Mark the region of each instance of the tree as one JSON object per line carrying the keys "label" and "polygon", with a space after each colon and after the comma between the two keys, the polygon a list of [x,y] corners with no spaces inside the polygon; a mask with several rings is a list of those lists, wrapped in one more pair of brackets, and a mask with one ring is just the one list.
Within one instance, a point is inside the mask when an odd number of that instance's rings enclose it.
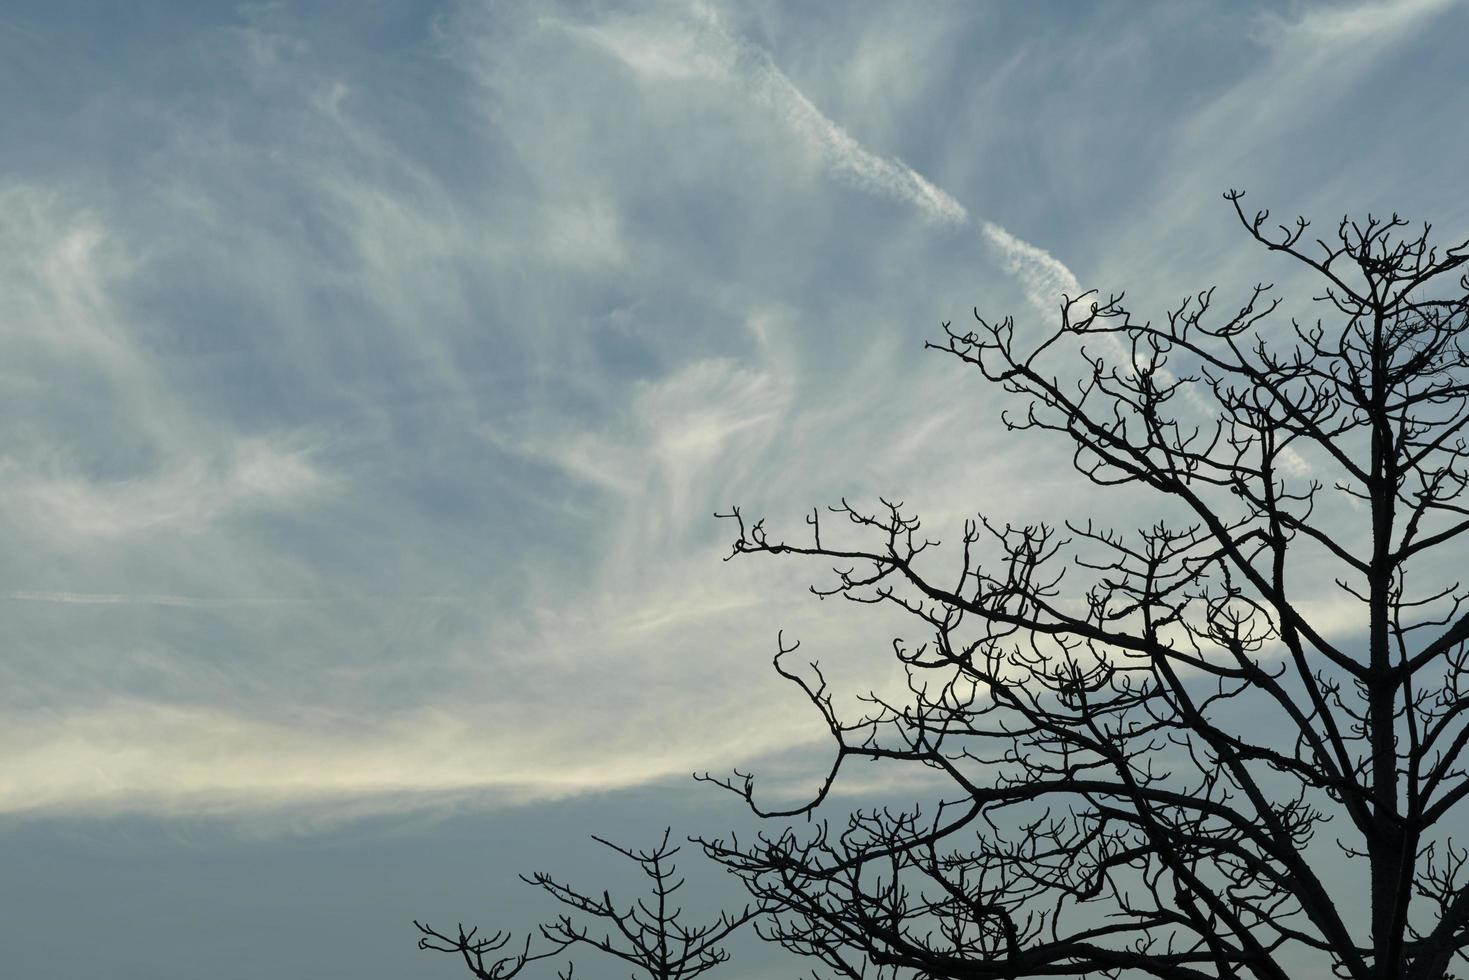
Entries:
{"label": "tree", "polygon": [[[461,923],[452,935],[415,920],[421,934],[418,948],[456,954],[477,980],[512,980],[527,964],[559,956],[572,947],[585,945],[626,963],[653,980],[692,980],[730,958],[721,943],[758,914],[758,909],[747,906],[735,915],[721,912],[715,921],[694,927],[682,924],[683,909],[675,904],[676,894],[684,883],[671,860],[681,848],[670,845],[671,829],[666,829],[659,844],[648,851],[636,851],[594,836],[595,840],[634,862],[650,880],[651,896],[620,908],[608,890],[589,896],[541,871],[521,879],[542,889],[566,907],[605,924],[600,936],[566,913],[538,928],[543,947],[532,952],[533,936],[527,936],[518,953],[505,954],[513,935],[502,930],[480,938],[477,928],[466,931]],[[559,974],[563,980],[573,980],[573,965]]]}
{"label": "tree", "polygon": [[774,668],[806,693],[837,743],[832,768],[812,800],[789,811],[763,811],[748,773],[716,780],[765,816],[813,815],[851,759],[928,767],[944,787],[934,807],[856,812],[831,825],[701,841],[770,911],[760,933],[848,978],[905,974],[959,980],[1061,976],[1287,979],[1313,958],[1352,980],[1442,979],[1469,945],[1469,882],[1464,801],[1469,792],[1469,619],[1455,545],[1469,529],[1468,413],[1469,243],[1441,251],[1399,218],[1342,221],[1328,239],[1312,239],[1305,219],[1273,229],[1232,191],[1225,195],[1249,236],[1320,282],[1316,319],[1283,322],[1270,286],[1258,285],[1237,312],[1216,315],[1213,289],[1191,296],[1158,323],[1135,321],[1119,295],[1062,298],[1059,327],[1032,338],[1008,318],[945,331],[936,347],[1030,404],[1003,424],[1069,442],[1076,470],[1097,487],[1142,493],[1157,522],[1125,535],[1083,518],[1018,527],[981,517],[965,524],[959,549],[944,553],[900,503],[812,512],[803,538],[787,541],[733,509],[734,553],[830,560],[835,576],[813,592],[896,607],[920,622],[926,643],[893,642],[909,680],[902,697],[867,696],[856,717],[840,708],[817,664],[796,668],[793,643],[779,642]]}

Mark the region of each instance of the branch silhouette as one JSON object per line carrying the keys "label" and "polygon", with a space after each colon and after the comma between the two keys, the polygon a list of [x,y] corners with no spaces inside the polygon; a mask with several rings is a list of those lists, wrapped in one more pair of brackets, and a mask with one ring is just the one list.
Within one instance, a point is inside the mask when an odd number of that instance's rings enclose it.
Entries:
{"label": "branch silhouette", "polygon": [[[472,974],[481,980],[510,980],[531,962],[559,956],[576,947],[588,947],[624,963],[653,980],[691,980],[730,959],[723,942],[762,911],[759,905],[747,905],[736,913],[721,912],[714,921],[693,925],[686,924],[676,896],[685,883],[673,862],[681,847],[670,844],[671,828],[666,828],[659,843],[648,850],[635,850],[594,835],[593,839],[637,864],[650,883],[650,895],[622,905],[606,889],[594,893],[581,891],[542,872],[521,876],[521,880],[545,891],[572,912],[561,914],[537,929],[542,948],[532,954],[532,937],[527,936],[520,953],[486,961],[486,955],[502,950],[510,943],[510,935],[500,931],[485,939],[475,939],[476,931],[459,925],[451,935],[414,920],[421,933],[419,948],[459,954]],[[559,972],[563,980],[572,980],[574,964]]]}
{"label": "branch silhouette", "polygon": [[[867,695],[855,716],[842,713],[817,662],[795,663],[798,645],[779,636],[774,669],[802,690],[831,732],[835,758],[813,797],[794,808],[762,808],[750,773],[700,777],[740,796],[760,816],[814,816],[851,760],[873,759],[924,767],[942,777],[946,795],[926,809],[859,811],[839,823],[699,840],[767,908],[760,934],[853,980],[903,975],[960,980],[1057,976],[1286,979],[1302,955],[1319,957],[1350,980],[1442,980],[1469,945],[1464,800],[1469,794],[1469,595],[1455,578],[1468,525],[1469,426],[1469,242],[1444,249],[1397,216],[1341,221],[1330,235],[1312,239],[1306,219],[1275,227],[1233,190],[1224,196],[1249,237],[1317,279],[1319,318],[1281,323],[1272,285],[1257,284],[1236,308],[1219,310],[1213,288],[1188,297],[1157,323],[1134,318],[1121,295],[1062,297],[1056,328],[1037,336],[980,315],[931,345],[1027,404],[1001,418],[1008,429],[1069,444],[1074,468],[1102,492],[1125,486],[1150,501],[1150,524],[1127,534],[1080,517],[1019,527],[981,515],[965,523],[956,549],[943,550],[902,503],[841,504],[807,516],[807,534],[788,540],[732,507],[733,557],[817,560],[833,567],[815,594],[895,607],[918,622],[928,641],[893,645],[909,681],[901,696]],[[1365,923],[1347,912],[1323,861],[1347,867],[1368,907]]]}

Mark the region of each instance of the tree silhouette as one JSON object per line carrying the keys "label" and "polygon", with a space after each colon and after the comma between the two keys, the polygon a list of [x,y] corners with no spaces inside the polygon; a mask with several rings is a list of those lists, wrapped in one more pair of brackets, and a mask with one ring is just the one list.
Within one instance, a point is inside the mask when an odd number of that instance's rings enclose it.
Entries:
{"label": "tree silhouette", "polygon": [[[541,888],[570,909],[603,924],[600,935],[565,912],[538,929],[544,948],[532,953],[533,937],[528,936],[517,954],[494,956],[509,947],[511,934],[500,931],[479,939],[477,930],[458,925],[454,934],[443,933],[415,920],[414,924],[420,931],[419,948],[458,954],[471,973],[480,980],[510,980],[531,962],[557,957],[574,946],[585,945],[626,963],[652,980],[691,980],[730,958],[722,943],[759,912],[748,905],[737,914],[721,912],[715,921],[695,926],[684,925],[676,894],[684,884],[671,860],[681,848],[670,845],[671,828],[665,830],[660,843],[647,851],[636,851],[595,836],[594,840],[635,862],[650,880],[651,896],[620,907],[607,889],[596,895],[584,893],[540,871],[520,879]],[[565,980],[572,980],[572,965],[559,975]]]}
{"label": "tree silhouette", "polygon": [[1059,327],[1039,337],[982,318],[932,344],[1030,404],[1004,425],[1069,441],[1076,469],[1099,488],[1130,486],[1145,496],[1150,526],[1121,534],[1084,518],[1018,527],[981,517],[965,524],[959,548],[941,552],[900,503],[812,512],[800,540],[785,540],[733,509],[734,553],[824,559],[836,568],[817,594],[895,606],[921,622],[927,643],[893,642],[909,680],[901,696],[868,695],[856,717],[839,708],[817,664],[794,666],[796,644],[780,641],[774,667],[811,699],[837,743],[834,764],[812,800],[789,810],[762,810],[749,774],[717,779],[763,816],[812,815],[852,758],[928,767],[944,787],[932,807],[855,813],[831,825],[701,841],[770,910],[760,933],[846,977],[909,975],[959,979],[1083,976],[1286,980],[1312,959],[1353,980],[1440,980],[1469,945],[1469,906],[1464,799],[1469,793],[1469,623],[1455,542],[1469,529],[1465,428],[1469,424],[1468,243],[1440,251],[1399,217],[1341,222],[1329,238],[1313,239],[1303,218],[1274,230],[1233,191],[1225,195],[1249,235],[1320,281],[1316,319],[1282,321],[1270,286],[1258,285],[1238,311],[1216,315],[1213,289],[1192,296],[1157,323],[1135,321],[1119,296],[1062,298]]}

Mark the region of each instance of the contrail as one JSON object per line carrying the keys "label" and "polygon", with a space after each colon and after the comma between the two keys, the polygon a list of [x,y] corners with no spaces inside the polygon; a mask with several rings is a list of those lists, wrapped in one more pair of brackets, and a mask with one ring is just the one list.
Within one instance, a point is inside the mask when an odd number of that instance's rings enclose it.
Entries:
{"label": "contrail", "polygon": [[696,20],[682,25],[664,22],[649,30],[648,25],[613,22],[593,26],[556,23],[559,28],[596,44],[645,77],[667,79],[700,78],[732,85],[748,98],[772,111],[825,165],[832,174],[855,188],[915,205],[930,222],[961,225],[969,219],[964,206],[900,160],[874,154],[824,114],[789,79],[763,47],[726,31],[713,10],[700,4],[692,9]]}
{"label": "contrail", "polygon": [[747,92],[756,100],[774,109],[803,140],[820,154],[837,177],[859,189],[908,202],[919,208],[929,220],[949,224],[964,224],[968,219],[968,212],[958,201],[900,160],[884,158],[866,149],[844,129],[822,113],[774,63],[768,52],[749,41],[733,39],[724,34],[736,55],[736,72]]}
{"label": "contrail", "polygon": [[984,238],[999,255],[1006,270],[1020,282],[1027,301],[1041,313],[1052,314],[1058,313],[1060,296],[1064,295],[1074,299],[1083,292],[1079,282],[1066,265],[1046,251],[1011,234],[999,225],[986,221],[982,227]]}

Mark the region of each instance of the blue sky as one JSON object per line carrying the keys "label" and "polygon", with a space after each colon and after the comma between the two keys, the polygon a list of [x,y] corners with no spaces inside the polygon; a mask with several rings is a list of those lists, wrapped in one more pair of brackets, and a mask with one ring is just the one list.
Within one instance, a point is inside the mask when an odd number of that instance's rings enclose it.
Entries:
{"label": "blue sky", "polygon": [[[710,515],[734,502],[793,522],[813,503],[888,495],[905,499],[941,530],[976,509],[1021,519],[1086,509],[1126,523],[1130,502],[1094,501],[1060,453],[999,431],[1000,397],[921,344],[974,307],[1039,325],[1065,288],[1127,289],[1139,309],[1158,311],[1193,289],[1287,276],[1245,240],[1219,194],[1241,186],[1254,204],[1331,223],[1344,212],[1397,211],[1465,238],[1469,5],[1441,0],[1354,4],[610,3],[21,3],[0,10],[0,599],[8,627],[0,677],[0,856],[39,883],[0,898],[0,938],[18,978],[186,978],[451,976],[452,966],[413,952],[410,915],[491,921],[526,864],[572,858],[605,819],[634,837],[673,819],[685,832],[739,824],[738,807],[686,779],[689,771],[751,765],[771,775],[769,793],[797,792],[823,750],[821,726],[768,668],[777,627],[800,637],[847,691],[891,682],[886,620],[810,601],[801,569],[721,562],[729,534]],[[723,971],[731,979],[775,968],[754,953]]]}

